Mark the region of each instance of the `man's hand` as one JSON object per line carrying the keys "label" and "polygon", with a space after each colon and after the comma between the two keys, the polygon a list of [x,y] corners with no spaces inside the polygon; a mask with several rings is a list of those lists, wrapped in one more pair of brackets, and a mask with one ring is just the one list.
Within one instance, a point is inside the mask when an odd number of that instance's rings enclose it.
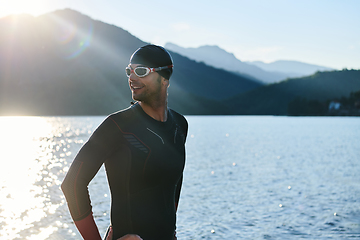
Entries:
{"label": "man's hand", "polygon": [[[118,240],[143,240],[140,236],[133,234],[128,234],[122,237],[117,239]],[[106,240],[112,240],[113,232],[112,228],[111,226],[107,237]]]}
{"label": "man's hand", "polygon": [[122,237],[117,239],[118,240],[143,240],[140,236],[133,234],[128,234]]}

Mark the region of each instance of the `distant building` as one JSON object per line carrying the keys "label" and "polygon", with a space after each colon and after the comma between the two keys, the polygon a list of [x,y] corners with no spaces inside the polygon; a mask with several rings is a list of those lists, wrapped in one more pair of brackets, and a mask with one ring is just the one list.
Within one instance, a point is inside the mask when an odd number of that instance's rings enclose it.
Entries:
{"label": "distant building", "polygon": [[334,100],[330,102],[329,105],[329,111],[336,111],[340,110],[341,106],[341,103],[339,101],[335,100]]}

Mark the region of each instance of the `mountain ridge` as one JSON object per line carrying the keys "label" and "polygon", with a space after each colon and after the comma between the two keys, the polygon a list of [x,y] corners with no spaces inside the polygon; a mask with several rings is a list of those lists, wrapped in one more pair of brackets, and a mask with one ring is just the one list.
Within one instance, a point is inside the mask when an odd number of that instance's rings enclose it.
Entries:
{"label": "mountain ridge", "polygon": [[[0,115],[22,114],[29,115],[104,115],[128,107],[132,99],[124,69],[128,65],[131,54],[138,48],[147,44],[122,28],[95,20],[72,9],[65,9],[35,17],[26,18],[26,22],[15,16],[0,20]],[[169,106],[184,114],[218,114],[223,112],[219,102],[226,98],[262,85],[262,84],[241,76],[197,62],[170,51],[173,58],[175,67],[173,75],[170,80],[169,97]],[[12,28],[16,20],[16,29]]]}
{"label": "mountain ridge", "polygon": [[[304,63],[297,61],[288,61],[282,60],[267,64],[260,61],[250,62],[243,62],[234,56],[235,55],[226,51],[215,45],[207,45],[196,48],[184,48],[172,43],[166,43],[165,47],[173,51],[181,54],[199,62],[203,62],[211,66],[224,69],[228,71],[236,72],[244,76],[252,77],[261,81],[267,84],[281,81],[288,78],[299,77],[310,75],[318,71],[329,71],[334,69],[316,65]],[[290,65],[290,70],[287,69]]]}
{"label": "mountain ridge", "polygon": [[[99,21],[72,10],[59,10],[36,18],[27,16],[20,19],[14,16],[0,20],[0,115],[56,115],[106,115],[129,106],[132,99],[124,69],[128,64],[131,54],[139,47],[147,44],[122,28]],[[360,90],[360,70],[349,70],[319,72],[303,78],[291,78],[281,82],[264,85],[250,78],[196,61],[170,50],[175,66],[169,89],[169,107],[185,115],[219,115],[230,114],[247,115],[286,115],[289,103],[298,97],[323,101],[344,96],[347,97],[351,92]]]}
{"label": "mountain ridge", "polygon": [[259,61],[247,62],[249,63],[259,67],[266,71],[279,72],[284,72],[285,74],[285,68],[287,73],[297,77],[301,77],[311,75],[317,72],[318,71],[331,71],[336,70],[328,67],[312,64],[291,60],[280,60],[268,63],[261,62],[263,61]]}

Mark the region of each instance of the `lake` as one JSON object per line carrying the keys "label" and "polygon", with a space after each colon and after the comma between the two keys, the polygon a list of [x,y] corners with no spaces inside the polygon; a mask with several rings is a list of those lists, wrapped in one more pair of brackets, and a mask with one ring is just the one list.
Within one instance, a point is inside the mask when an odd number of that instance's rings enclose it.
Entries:
{"label": "lake", "polygon": [[[178,210],[177,232],[179,240],[198,239],[360,239],[360,118],[352,117],[295,117],[273,116],[186,116],[189,123],[189,131],[186,145],[187,155],[183,187]],[[0,117],[0,240],[21,239],[81,239],[71,219],[60,185],[75,155],[94,130],[105,117]],[[104,170],[102,167],[89,186],[95,219],[102,236],[109,224],[110,195]]]}

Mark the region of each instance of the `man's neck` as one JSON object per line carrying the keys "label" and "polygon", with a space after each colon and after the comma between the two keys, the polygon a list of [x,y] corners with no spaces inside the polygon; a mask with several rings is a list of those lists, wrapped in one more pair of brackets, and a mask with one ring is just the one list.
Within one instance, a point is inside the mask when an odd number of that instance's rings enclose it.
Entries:
{"label": "man's neck", "polygon": [[168,114],[167,101],[164,102],[164,104],[151,105],[143,102],[139,101],[139,104],[142,108],[146,114],[147,114],[154,119],[158,121],[164,122],[167,121]]}

